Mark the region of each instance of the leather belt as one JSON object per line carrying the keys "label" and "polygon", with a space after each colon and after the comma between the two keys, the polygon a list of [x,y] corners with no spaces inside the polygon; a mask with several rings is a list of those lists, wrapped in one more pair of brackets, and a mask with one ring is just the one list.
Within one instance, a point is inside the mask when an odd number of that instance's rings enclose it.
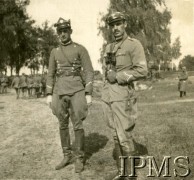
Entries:
{"label": "leather belt", "polygon": [[79,76],[79,73],[77,72],[65,70],[66,71],[59,71],[58,75],[59,77],[68,76]]}

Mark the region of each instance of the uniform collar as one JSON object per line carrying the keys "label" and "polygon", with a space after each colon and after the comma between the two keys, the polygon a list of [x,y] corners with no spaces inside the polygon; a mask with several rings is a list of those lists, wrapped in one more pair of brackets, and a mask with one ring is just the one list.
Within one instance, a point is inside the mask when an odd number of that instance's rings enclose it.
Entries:
{"label": "uniform collar", "polygon": [[62,46],[66,46],[72,44],[72,40],[70,40],[70,41],[66,43],[62,43],[61,41],[61,44]]}

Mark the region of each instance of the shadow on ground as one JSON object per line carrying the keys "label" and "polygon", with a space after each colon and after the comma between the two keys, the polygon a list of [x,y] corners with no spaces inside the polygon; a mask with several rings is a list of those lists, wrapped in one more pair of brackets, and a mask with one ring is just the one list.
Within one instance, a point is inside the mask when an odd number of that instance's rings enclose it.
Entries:
{"label": "shadow on ground", "polygon": [[146,146],[135,141],[134,142],[135,148],[138,153],[139,156],[148,155],[148,150]]}
{"label": "shadow on ground", "polygon": [[91,134],[87,134],[89,135],[85,137],[85,157],[87,161],[90,157],[91,157],[93,153],[97,153],[100,149],[104,148],[108,141],[108,138],[106,136],[102,135],[101,135],[98,133],[89,133]]}

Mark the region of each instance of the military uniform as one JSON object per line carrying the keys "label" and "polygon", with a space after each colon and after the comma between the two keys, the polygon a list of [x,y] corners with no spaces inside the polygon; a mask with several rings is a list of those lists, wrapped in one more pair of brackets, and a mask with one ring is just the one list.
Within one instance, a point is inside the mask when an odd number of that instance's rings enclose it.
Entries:
{"label": "military uniform", "polygon": [[[114,138],[117,166],[120,171],[120,163],[119,156],[124,156],[135,155],[136,151],[134,145],[134,141],[132,135],[132,131],[135,125],[135,122],[137,118],[137,96],[134,87],[133,81],[137,81],[138,79],[143,78],[147,75],[147,65],[143,48],[141,44],[138,40],[128,37],[126,32],[121,39],[112,43],[107,45],[105,50],[104,57],[103,65],[104,79],[105,81],[102,92],[102,96],[104,116],[108,126],[112,129],[112,133]],[[124,20],[122,14],[118,13],[118,14],[112,16],[113,22],[118,21]],[[118,177],[114,179],[120,179],[119,175]],[[113,56],[111,60],[109,56]]]}
{"label": "military uniform", "polygon": [[25,93],[27,88],[27,78],[25,74],[22,74],[21,78],[20,76],[20,88],[22,91],[22,92],[23,97]]}
{"label": "military uniform", "polygon": [[19,96],[20,91],[19,93],[20,83],[20,79],[18,75],[16,75],[13,79],[11,86],[12,87],[15,89],[16,93],[16,97],[18,100]]}
{"label": "military uniform", "polygon": [[31,97],[32,96],[32,92],[34,81],[32,77],[32,75],[28,75],[30,76],[27,76],[27,84],[28,92],[28,96]]}
{"label": "military uniform", "polygon": [[[65,44],[61,43],[58,47],[53,49],[50,55],[48,72],[47,79],[47,84],[46,88],[47,94],[52,94],[52,98],[53,98],[51,106],[54,115],[56,115],[59,121],[59,127],[60,131],[61,143],[64,155],[65,160],[55,168],[60,169],[67,164],[66,162],[67,156],[70,157],[71,151],[70,143],[69,126],[69,117],[72,122],[75,135],[75,143],[76,149],[75,154],[80,164],[80,159],[83,164],[84,146],[84,136],[83,121],[87,115],[87,105],[85,95],[88,94],[92,95],[93,69],[89,55],[86,49],[81,45],[71,41]],[[57,28],[65,29],[70,27],[70,21],[65,21],[64,19],[60,18],[58,22]],[[82,69],[84,73],[84,79],[85,85],[83,82],[83,76],[81,76]]]}
{"label": "military uniform", "polygon": [[1,81],[2,91],[1,89],[2,93],[7,93],[8,81],[8,77],[5,75],[3,75],[2,79],[1,77]]}
{"label": "military uniform", "polygon": [[182,95],[186,96],[187,82],[188,78],[188,74],[185,67],[183,67],[183,71],[179,74],[178,79],[179,77],[178,89],[180,93],[180,97],[184,96]]}
{"label": "military uniform", "polygon": [[42,76],[41,83],[42,84],[41,93],[45,98],[46,94],[46,82],[47,74],[43,74]]}
{"label": "military uniform", "polygon": [[33,85],[35,93],[35,95],[37,98],[40,97],[41,92],[42,82],[41,84],[42,79],[40,75],[36,74],[33,79]]}
{"label": "military uniform", "polygon": [[2,86],[1,92],[3,93],[7,93],[8,79],[9,78],[5,75],[3,75],[3,77],[1,79],[1,88]]}

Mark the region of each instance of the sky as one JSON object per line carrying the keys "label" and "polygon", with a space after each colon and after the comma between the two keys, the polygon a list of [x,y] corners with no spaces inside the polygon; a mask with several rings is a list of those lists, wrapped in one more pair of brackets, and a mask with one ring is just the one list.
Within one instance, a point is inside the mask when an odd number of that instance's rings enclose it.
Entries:
{"label": "sky", "polygon": [[[101,70],[101,65],[98,61],[100,57],[100,48],[102,47],[103,39],[101,35],[98,35],[98,25],[100,18],[100,12],[106,14],[109,3],[109,0],[31,0],[30,4],[27,8],[27,12],[31,18],[35,20],[37,25],[40,25],[47,20],[49,21],[50,25],[56,23],[60,17],[71,20],[72,30],[73,28],[72,40],[83,45],[87,48],[89,53],[95,70]],[[181,58],[189,54],[194,56],[194,0],[165,0],[166,4],[168,8],[172,13],[172,17],[170,27],[172,35],[172,43],[176,37],[180,37],[182,47],[181,50],[182,55]]]}
{"label": "sky", "polygon": [[187,55],[191,55],[194,56],[194,0],[166,0],[166,4],[168,8],[171,12],[172,13],[172,17],[170,27],[172,35],[171,33],[171,35],[172,43],[176,37],[180,37],[181,45],[181,52],[182,54],[179,60],[183,58],[183,57]]}
{"label": "sky", "polygon": [[109,0],[30,0],[30,4],[27,8],[27,12],[31,18],[35,20],[37,25],[40,25],[47,20],[49,21],[50,25],[56,23],[60,17],[61,17],[67,20],[70,19],[72,28],[73,29],[72,38],[73,41],[81,44],[86,47],[88,51],[90,56],[95,70],[101,70],[101,65],[98,61],[100,58],[100,49],[103,43],[103,39],[101,35],[98,35],[98,23],[100,19],[99,13],[107,11]]}

